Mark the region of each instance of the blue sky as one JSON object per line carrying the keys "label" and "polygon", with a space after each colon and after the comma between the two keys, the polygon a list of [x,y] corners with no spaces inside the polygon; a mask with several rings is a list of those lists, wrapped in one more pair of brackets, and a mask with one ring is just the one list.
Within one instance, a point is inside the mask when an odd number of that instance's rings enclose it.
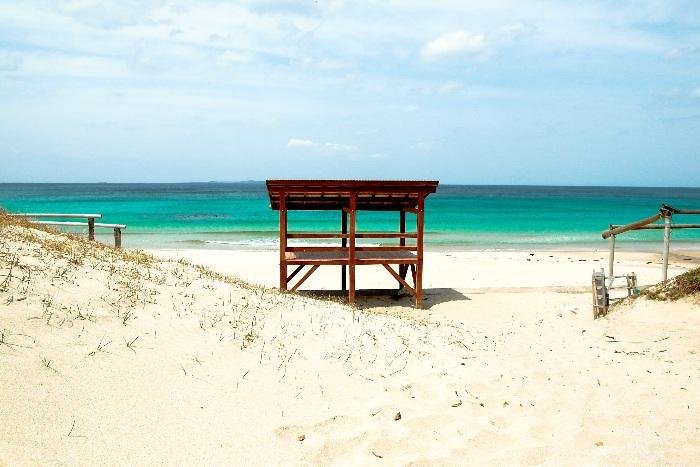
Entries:
{"label": "blue sky", "polygon": [[16,1],[0,1],[0,181],[194,181],[287,178],[431,178],[447,183],[700,186],[700,1],[609,1],[428,1],[404,0],[362,1],[133,1],[68,0]]}

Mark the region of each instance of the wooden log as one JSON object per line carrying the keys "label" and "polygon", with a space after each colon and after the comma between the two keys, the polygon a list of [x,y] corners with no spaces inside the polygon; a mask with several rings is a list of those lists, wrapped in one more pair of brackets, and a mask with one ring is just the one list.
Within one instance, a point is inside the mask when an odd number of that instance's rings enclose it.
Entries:
{"label": "wooden log", "polygon": [[288,283],[303,269],[305,265],[299,265],[287,278],[287,283]]}
{"label": "wooden log", "polygon": [[[349,265],[349,260],[344,258],[318,258],[290,259],[286,260],[286,265],[312,265],[316,264],[323,265]],[[356,265],[370,265],[393,264],[400,264],[415,265],[418,259],[412,258],[378,257],[377,258],[359,259],[354,260]]]}
{"label": "wooden log", "polygon": [[414,297],[416,296],[416,291],[397,273],[387,264],[381,264],[399,283],[404,288]]}
{"label": "wooden log", "polygon": [[347,251],[347,247],[337,246],[302,246],[298,247],[287,247],[286,250],[288,252],[343,252]]}
{"label": "wooden log", "polygon": [[677,214],[700,214],[700,210],[686,209],[676,209],[675,212]]}
{"label": "wooden log", "polygon": [[[662,230],[666,228],[665,224],[651,224],[650,225],[640,226],[632,230]],[[671,229],[691,229],[700,228],[700,224],[681,224],[675,223],[677,224],[671,224]],[[614,225],[610,227],[613,228],[620,226]]]}
{"label": "wooden log", "polygon": [[339,238],[347,238],[347,233],[323,232],[290,232],[287,234],[287,238],[302,239],[316,239]]}
{"label": "wooden log", "polygon": [[612,235],[617,235],[637,228],[655,222],[664,216],[660,213],[644,219],[625,225],[612,229],[610,229],[602,233],[602,237],[605,239],[609,238]]}
{"label": "wooden log", "polygon": [[670,214],[700,214],[700,210],[696,209],[678,209],[674,207],[664,203],[661,206],[660,211],[662,212],[666,212]]}
{"label": "wooden log", "polygon": [[291,290],[293,292],[297,290],[314,272],[318,269],[319,265],[313,265],[299,281],[295,284]]}
{"label": "wooden log", "polygon": [[417,238],[417,233],[413,232],[408,233],[404,232],[394,233],[396,232],[363,232],[359,233],[356,233],[356,238],[377,238],[375,239],[384,238],[389,238],[387,239],[396,238],[400,239],[413,238]]}
{"label": "wooden log", "polygon": [[93,218],[88,218],[88,238],[91,242],[95,240],[95,219]]}
{"label": "wooden log", "polygon": [[381,264],[417,264],[417,259],[399,258],[393,258],[385,257],[387,258],[377,257],[378,258],[358,259],[356,260],[356,264],[360,265]]}
{"label": "wooden log", "polygon": [[346,259],[330,258],[326,259],[322,258],[316,259],[295,259],[287,260],[285,264],[290,265],[346,265],[349,263]]}

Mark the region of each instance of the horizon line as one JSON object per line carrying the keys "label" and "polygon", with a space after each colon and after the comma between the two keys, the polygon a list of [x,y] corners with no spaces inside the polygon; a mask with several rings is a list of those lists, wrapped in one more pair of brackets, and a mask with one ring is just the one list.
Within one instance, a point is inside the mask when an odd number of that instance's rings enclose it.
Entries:
{"label": "horizon line", "polygon": [[[132,182],[110,181],[111,182],[103,181],[92,182],[78,181],[54,182],[0,182],[0,186],[3,185],[142,185],[209,184],[265,184],[266,180],[257,180],[249,179],[247,180],[228,180],[188,181],[161,181],[157,182],[141,181]],[[597,185],[575,184],[566,185],[548,184],[519,184],[499,183],[501,184],[487,183],[483,184],[473,183],[440,182],[440,186],[462,186],[485,187],[515,187],[570,188],[656,188],[660,189],[667,188],[677,188],[700,189],[700,186],[683,185],[667,186],[637,185]],[[337,179],[317,178],[307,179],[310,180],[335,180]],[[385,180],[383,179],[368,179],[363,178],[354,180]],[[419,179],[401,179],[407,181]],[[395,179],[385,179],[391,181]]]}

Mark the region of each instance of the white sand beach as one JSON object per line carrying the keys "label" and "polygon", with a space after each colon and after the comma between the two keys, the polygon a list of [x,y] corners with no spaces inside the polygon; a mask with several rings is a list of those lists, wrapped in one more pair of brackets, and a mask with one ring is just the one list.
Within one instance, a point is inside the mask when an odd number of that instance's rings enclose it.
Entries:
{"label": "white sand beach", "polygon": [[[428,289],[441,289],[448,288],[461,289],[561,287],[589,291],[592,270],[608,269],[608,251],[604,249],[590,252],[557,250],[551,251],[425,251],[424,286]],[[170,259],[183,259],[209,267],[222,273],[235,275],[247,281],[271,287],[278,287],[278,273],[279,255],[277,251],[213,250],[150,250],[151,254]],[[617,251],[615,264],[615,274],[637,273],[639,285],[647,285],[659,282],[661,278],[661,253]],[[358,268],[357,279],[358,288],[395,288],[396,282],[381,266],[362,266]],[[302,289],[340,289],[340,266],[323,266],[304,283]],[[676,252],[670,259],[669,278],[700,264],[700,250],[694,251]],[[425,290],[428,296],[436,291]]]}
{"label": "white sand beach", "polygon": [[[640,465],[697,465],[700,454],[700,305],[695,298],[665,303],[642,298],[614,309],[607,317],[593,321],[589,285],[592,268],[608,267],[606,252],[430,252],[426,254],[424,310],[413,310],[410,300],[359,296],[357,308],[300,294],[279,294],[274,288],[277,276],[276,252],[203,251],[155,251],[154,256],[92,244],[82,240],[6,223],[0,233],[0,465],[468,465]],[[643,285],[659,281],[659,254],[618,253],[619,272],[636,271]],[[358,272],[358,287],[394,287],[388,273],[368,266]],[[337,288],[340,267],[320,269],[303,289]],[[677,253],[672,260],[671,276],[697,266],[698,258]]]}

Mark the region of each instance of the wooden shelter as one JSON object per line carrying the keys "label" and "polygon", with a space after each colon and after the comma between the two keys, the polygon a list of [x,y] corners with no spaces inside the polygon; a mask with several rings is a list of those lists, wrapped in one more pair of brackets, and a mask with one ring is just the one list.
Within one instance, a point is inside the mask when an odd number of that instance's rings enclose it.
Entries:
{"label": "wooden shelter", "polygon": [[[356,289],[355,285],[356,267],[362,265],[382,265],[406,291],[414,297],[417,309],[422,307],[422,296],[424,206],[425,198],[437,190],[438,181],[370,181],[348,180],[266,180],[272,210],[279,210],[280,226],[279,232],[280,254],[280,289],[295,291],[322,265],[342,265],[341,282],[342,290],[348,290],[348,299],[351,304],[355,303]],[[287,212],[291,210],[340,210],[341,231],[337,232],[288,232]],[[398,213],[398,232],[357,232],[357,211],[394,211]],[[341,239],[340,246],[288,246],[288,239]],[[365,246],[357,244],[356,239],[398,239],[398,245]],[[406,232],[406,213],[416,215],[416,232]],[[290,281],[307,266],[311,268],[289,289]],[[405,280],[410,269],[413,287]],[[294,270],[288,276],[288,266],[295,266]],[[392,265],[399,267],[397,272]]]}

